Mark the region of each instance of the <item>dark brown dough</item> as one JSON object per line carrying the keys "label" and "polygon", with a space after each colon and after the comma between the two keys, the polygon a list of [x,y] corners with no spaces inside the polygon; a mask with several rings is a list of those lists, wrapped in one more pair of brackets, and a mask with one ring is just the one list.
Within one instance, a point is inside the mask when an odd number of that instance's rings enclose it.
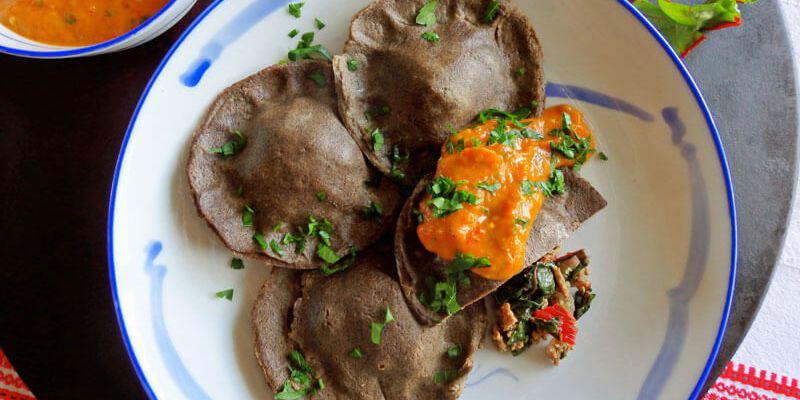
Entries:
{"label": "dark brown dough", "polygon": [[[450,134],[449,126],[460,128],[472,121],[481,110],[492,108],[512,111],[521,107],[533,107],[534,114],[539,114],[544,107],[545,87],[541,48],[534,30],[524,14],[506,1],[501,1],[496,18],[489,24],[483,19],[490,0],[439,0],[436,14],[438,22],[430,27],[416,25],[415,18],[425,0],[378,0],[359,12],[353,19],[343,54],[333,58],[340,109],[345,124],[371,162],[382,172],[391,175],[392,166],[391,155],[395,145],[403,154],[410,153],[410,160],[404,165],[407,184],[433,170],[442,145]],[[379,127],[385,138],[383,149],[374,152],[371,131]],[[427,31],[436,31],[442,40],[431,44],[420,36]],[[386,115],[369,118],[364,114],[388,105],[390,112]],[[355,72],[348,68],[348,60],[355,60],[361,65]],[[517,72],[521,67],[525,72],[520,77]]]}
{"label": "dark brown dough", "polygon": [[[481,303],[468,308],[444,323],[431,327],[419,325],[407,305],[395,274],[395,266],[390,245],[376,246],[366,254],[360,255],[356,264],[343,272],[327,277],[317,272],[282,271],[276,269],[266,282],[252,312],[256,337],[256,353],[268,383],[274,390],[279,390],[288,375],[287,353],[293,349],[300,350],[316,374],[324,380],[326,388],[313,397],[321,399],[454,399],[460,394],[472,365],[472,357],[480,345],[487,326],[486,310]],[[373,344],[370,335],[372,322],[384,322],[387,305],[395,320],[384,327],[380,345]],[[436,371],[457,371],[450,382],[435,384],[433,378]],[[461,346],[461,354],[454,358],[448,357],[447,350],[454,345]],[[363,351],[363,358],[354,358],[348,355],[357,346]],[[292,295],[297,299],[291,307],[289,299]]]}
{"label": "dark brown dough", "polygon": [[[316,239],[310,240],[302,254],[296,254],[294,244],[281,245],[283,255],[276,254],[269,246],[264,252],[252,238],[256,232],[262,233],[267,243],[273,240],[279,244],[286,231],[298,235],[297,227],[308,224],[309,215],[328,219],[334,227],[332,247],[339,255],[345,254],[352,244],[362,249],[377,240],[391,224],[393,213],[402,201],[394,185],[385,179],[378,185],[370,184],[378,174],[372,170],[339,119],[331,67],[327,62],[309,60],[267,68],[229,87],[219,95],[202,121],[194,136],[187,165],[190,188],[199,213],[232,251],[247,257],[265,260],[277,266],[301,269],[317,268],[321,260],[315,256]],[[209,149],[216,148],[233,139],[235,129],[247,137],[246,148],[229,158],[210,153]],[[364,219],[362,210],[372,202],[381,205],[385,215],[376,219]],[[242,226],[242,210],[246,204],[256,209],[253,227]],[[320,86],[311,76],[323,77],[327,84]],[[327,201],[319,201],[317,192],[325,192]],[[282,222],[284,227],[273,233],[273,228]],[[236,194],[241,187],[242,195]]]}
{"label": "dark brown dough", "polygon": [[[570,169],[564,169],[566,192],[546,200],[537,216],[526,244],[525,266],[531,264],[559,245],[586,220],[607,205],[604,199],[589,182],[576,175]],[[448,316],[432,311],[419,300],[419,295],[426,290],[425,278],[431,276],[444,278],[447,264],[434,254],[427,251],[419,240],[416,229],[418,222],[413,210],[419,203],[432,177],[430,175],[419,183],[401,211],[397,226],[395,241],[395,252],[400,280],[407,301],[420,322],[424,324],[435,324]],[[489,280],[468,272],[471,282],[469,288],[459,284],[457,296],[458,303],[463,306],[469,306],[497,289],[504,281]]]}

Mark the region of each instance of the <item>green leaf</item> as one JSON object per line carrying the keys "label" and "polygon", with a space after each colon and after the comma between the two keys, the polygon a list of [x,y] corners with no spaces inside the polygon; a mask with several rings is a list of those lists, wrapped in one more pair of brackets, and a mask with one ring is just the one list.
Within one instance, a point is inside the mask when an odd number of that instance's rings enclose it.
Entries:
{"label": "green leaf", "polygon": [[524,67],[520,67],[515,70],[515,74],[517,77],[521,77],[525,76],[526,72],[526,68]]}
{"label": "green leaf", "polygon": [[320,270],[325,276],[329,276],[347,269],[355,263],[357,255],[357,249],[355,245],[351,245],[349,256],[345,258],[340,258],[337,262],[332,265],[327,264],[323,264],[320,268]]}
{"label": "green leaf", "polygon": [[380,219],[381,216],[383,216],[383,210],[380,204],[371,201],[369,206],[364,207],[363,213],[364,219]]}
{"label": "green leaf", "polygon": [[498,0],[492,0],[488,5],[485,12],[484,17],[484,21],[488,23],[492,22],[496,17],[499,10],[500,4]]}
{"label": "green leaf", "polygon": [[328,197],[326,193],[323,191],[321,191],[316,193],[316,196],[320,202],[322,202],[326,201]]}
{"label": "green leaf", "polygon": [[325,76],[321,73],[317,71],[315,71],[308,76],[308,78],[316,83],[320,88],[324,88],[327,84],[327,80]]}
{"label": "green leaf", "polygon": [[420,25],[426,26],[430,26],[434,25],[437,21],[435,12],[437,5],[437,0],[431,0],[424,5],[419,11],[416,17],[416,23]]}
{"label": "green leaf", "polygon": [[233,296],[234,289],[228,289],[226,290],[220,291],[215,293],[215,296],[219,299],[225,299],[231,301]]}
{"label": "green leaf", "polygon": [[271,251],[282,258],[284,254],[282,249],[278,243],[273,239],[274,240],[270,240],[269,244]]}
{"label": "green leaf", "polygon": [[465,190],[457,190],[456,187],[464,181],[454,182],[448,177],[440,176],[435,178],[432,182],[428,184],[427,191],[433,197],[427,202],[435,218],[441,218],[463,209],[463,204],[477,204],[480,202],[477,196]]}
{"label": "green leaf", "polygon": [[347,64],[348,70],[352,72],[357,71],[360,67],[360,62],[357,60],[352,58],[347,60]]}
{"label": "green leaf", "polygon": [[607,161],[608,159],[607,155],[603,152],[599,152],[598,155],[598,157],[600,160]]}
{"label": "green leaf", "polygon": [[267,245],[266,241],[264,237],[261,233],[254,233],[253,238],[262,250],[262,251],[266,251],[267,249]]}
{"label": "green leaf", "polygon": [[377,153],[381,151],[383,149],[384,141],[384,137],[380,129],[376,128],[371,132],[371,135],[373,143],[373,151]]}
{"label": "green leaf", "polygon": [[490,185],[487,181],[483,181],[476,186],[480,189],[490,192],[491,194],[495,194],[496,191],[500,189],[501,185],[499,182]]}
{"label": "green leaf", "polygon": [[381,323],[373,322],[371,325],[371,340],[373,344],[380,345],[382,333],[386,325],[394,321],[394,318],[391,312],[389,307],[387,305],[384,321]]}
{"label": "green leaf", "polygon": [[437,43],[440,41],[440,37],[436,32],[432,31],[427,31],[422,34],[421,37],[425,40],[432,43]]}
{"label": "green leaf", "polygon": [[460,345],[456,345],[451,347],[447,350],[447,354],[449,358],[455,358],[459,356],[462,352],[461,346]]}
{"label": "green leaf", "polygon": [[289,38],[293,38],[297,36],[299,34],[299,30],[295,29],[291,30],[288,35]]}
{"label": "green leaf", "polygon": [[321,29],[325,28],[326,24],[318,18],[315,18],[315,27],[319,30],[323,30]]}
{"label": "green leaf", "polygon": [[444,370],[442,371],[438,371],[434,373],[433,380],[435,384],[440,384],[448,382],[454,379],[458,376],[458,370]]}
{"label": "green leaf", "polygon": [[237,258],[233,257],[235,258],[232,258],[230,264],[230,268],[236,270],[243,269],[246,267],[245,266],[242,259]]}
{"label": "green leaf", "polygon": [[355,347],[349,354],[349,356],[355,359],[359,359],[363,357],[363,352],[360,347]]}
{"label": "green leaf", "polygon": [[233,133],[236,137],[236,139],[224,143],[221,147],[208,149],[208,152],[214,154],[218,154],[224,157],[224,158],[228,158],[234,155],[238,152],[246,147],[247,140],[245,136],[238,130],[234,130]]}
{"label": "green leaf", "polygon": [[315,55],[319,55],[330,61],[333,59],[329,52],[325,48],[320,45],[314,45],[312,46],[304,47],[290,50],[287,57],[291,61],[295,61],[299,59],[308,59]]}
{"label": "green leaf", "polygon": [[576,320],[580,319],[589,309],[593,300],[596,296],[596,294],[589,291],[583,292],[579,291],[575,293],[574,298],[575,307],[574,316]]}
{"label": "green leaf", "polygon": [[328,245],[321,243],[317,245],[317,255],[324,261],[329,264],[334,264],[341,259]]}
{"label": "green leaf", "polygon": [[255,209],[251,206],[246,204],[243,208],[242,213],[242,222],[243,226],[250,227],[254,226],[253,225],[253,218],[255,213]]}
{"label": "green leaf", "polygon": [[301,8],[305,5],[303,4],[305,3],[302,2],[298,3],[290,3],[288,6],[288,13],[296,18],[300,18],[301,14]]}
{"label": "green leaf", "polygon": [[378,117],[389,115],[391,113],[391,109],[388,105],[380,106],[366,110],[364,113],[365,118],[369,121],[371,121]]}

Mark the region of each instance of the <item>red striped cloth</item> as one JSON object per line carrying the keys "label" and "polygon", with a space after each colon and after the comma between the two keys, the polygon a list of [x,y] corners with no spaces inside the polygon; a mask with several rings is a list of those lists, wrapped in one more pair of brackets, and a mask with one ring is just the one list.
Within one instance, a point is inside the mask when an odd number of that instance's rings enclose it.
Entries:
{"label": "red striped cloth", "polygon": [[35,400],[35,397],[13,368],[10,362],[1,349],[0,350],[0,400]]}

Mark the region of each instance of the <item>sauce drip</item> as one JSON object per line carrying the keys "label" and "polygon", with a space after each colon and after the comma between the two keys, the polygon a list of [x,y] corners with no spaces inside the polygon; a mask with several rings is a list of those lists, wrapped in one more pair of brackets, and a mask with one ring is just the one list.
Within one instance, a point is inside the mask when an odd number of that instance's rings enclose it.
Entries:
{"label": "sauce drip", "polygon": [[100,43],[117,37],[137,27],[160,10],[169,0],[0,0],[0,23],[15,32],[30,39],[47,44],[69,46],[82,46]]}
{"label": "sauce drip", "polygon": [[[418,237],[425,248],[446,261],[454,259],[458,253],[490,258],[491,267],[469,270],[487,279],[506,280],[523,270],[526,242],[538,213],[547,196],[537,182],[546,183],[551,180],[551,162],[558,168],[575,165],[576,159],[567,158],[561,152],[553,150],[551,144],[560,144],[564,139],[556,132],[571,120],[570,136],[588,140],[589,149],[586,158],[593,152],[594,140],[581,112],[572,106],[562,105],[546,109],[541,117],[521,120],[537,137],[527,138],[519,136],[515,140],[489,144],[492,131],[497,128],[498,120],[490,120],[483,124],[466,129],[453,135],[443,148],[437,167],[435,177],[447,177],[457,184],[457,190],[465,190],[477,196],[476,204],[462,203],[463,208],[438,219],[431,204],[432,195],[428,192],[418,205],[423,219],[417,228]],[[508,129],[520,129],[510,124]]]}

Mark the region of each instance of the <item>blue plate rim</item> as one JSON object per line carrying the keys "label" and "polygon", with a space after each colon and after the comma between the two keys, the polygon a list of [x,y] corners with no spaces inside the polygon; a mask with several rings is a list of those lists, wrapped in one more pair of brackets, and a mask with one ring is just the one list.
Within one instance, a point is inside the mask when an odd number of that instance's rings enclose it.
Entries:
{"label": "blue plate rim", "polygon": [[[715,340],[703,371],[690,395],[690,399],[697,399],[709,375],[720,349],[730,315],[733,297],[737,267],[738,243],[738,234],[735,201],[731,175],[729,166],[718,130],[702,93],[681,58],[651,22],[627,0],[615,0],[633,15],[650,33],[671,59],[689,87],[703,113],[716,148],[726,188],[731,226],[731,262],[728,286],[723,312]],[[133,128],[143,105],[148,96],[153,85],[174,53],[191,33],[223,0],[215,0],[197,16],[167,52],[148,82],[137,104],[122,142],[116,164],[110,193],[107,232],[107,247],[110,285],[116,316],[126,350],[141,384],[150,399],[157,399],[153,390],[142,369],[134,351],[126,327],[120,304],[117,290],[113,249],[113,233],[116,196],[121,168]],[[170,0],[170,5],[178,0]],[[164,7],[159,14],[168,8]],[[134,34],[136,29],[128,34]],[[0,51],[5,49],[0,45]],[[98,46],[111,43],[106,42]]]}
{"label": "blue plate rim", "polygon": [[[22,50],[0,45],[0,53],[4,53],[17,56],[47,59],[82,55],[107,48],[126,40],[142,30],[156,20],[179,0],[169,0],[158,12],[149,18],[143,23],[122,35],[104,42],[89,46],[66,50],[48,51],[40,51]],[[159,68],[156,72],[160,72],[160,65]]]}

